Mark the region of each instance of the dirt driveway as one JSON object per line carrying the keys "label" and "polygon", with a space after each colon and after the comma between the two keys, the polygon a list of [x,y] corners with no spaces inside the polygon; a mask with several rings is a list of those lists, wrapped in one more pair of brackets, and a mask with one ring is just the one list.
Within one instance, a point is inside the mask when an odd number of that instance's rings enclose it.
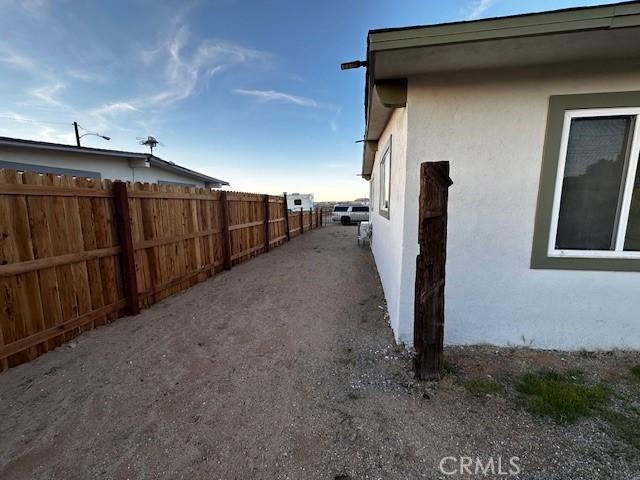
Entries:
{"label": "dirt driveway", "polygon": [[[632,478],[635,463],[620,455],[617,443],[592,421],[573,427],[560,427],[533,418],[497,395],[479,399],[451,381],[435,385],[414,384],[408,356],[395,346],[384,316],[383,297],[369,249],[356,247],[353,227],[335,227],[312,231],[286,245],[153,306],[135,318],[125,318],[84,335],[57,350],[0,375],[0,479],[22,479],[324,479],[347,478],[360,479],[447,478],[437,469],[442,456],[465,455],[519,457],[524,478]],[[480,360],[460,350],[449,354],[472,368]]]}

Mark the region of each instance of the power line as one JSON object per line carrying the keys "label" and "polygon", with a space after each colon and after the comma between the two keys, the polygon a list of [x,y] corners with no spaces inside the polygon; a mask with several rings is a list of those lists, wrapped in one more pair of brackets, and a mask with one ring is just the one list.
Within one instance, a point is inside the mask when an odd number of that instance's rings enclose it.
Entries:
{"label": "power line", "polygon": [[42,120],[36,120],[27,118],[12,116],[4,115],[0,115],[0,119],[11,120],[20,123],[25,123],[46,124],[69,125],[74,124],[71,122],[50,121]]}

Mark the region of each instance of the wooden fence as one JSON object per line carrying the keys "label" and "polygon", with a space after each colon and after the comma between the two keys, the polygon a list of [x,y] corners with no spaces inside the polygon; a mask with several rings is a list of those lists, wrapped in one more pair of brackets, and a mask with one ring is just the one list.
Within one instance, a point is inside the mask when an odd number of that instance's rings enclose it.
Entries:
{"label": "wooden fence", "polygon": [[201,189],[164,185],[104,181],[0,169],[0,371],[31,360],[89,329],[108,323],[126,314],[134,314],[160,300],[206,279],[215,274],[277,247],[295,236],[322,225],[322,215],[320,211],[286,212],[286,197]]}

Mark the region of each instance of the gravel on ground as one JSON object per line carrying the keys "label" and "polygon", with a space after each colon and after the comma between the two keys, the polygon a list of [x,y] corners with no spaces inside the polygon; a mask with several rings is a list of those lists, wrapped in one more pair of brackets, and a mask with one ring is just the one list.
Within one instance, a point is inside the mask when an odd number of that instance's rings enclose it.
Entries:
{"label": "gravel on ground", "polygon": [[617,437],[606,422],[595,416],[567,426],[530,415],[508,391],[480,394],[464,387],[466,379],[495,378],[506,384],[521,373],[543,367],[561,369],[580,368],[602,381],[619,382],[638,402],[638,387],[622,373],[640,361],[638,354],[619,352],[590,355],[486,347],[459,347],[446,349],[448,372],[440,382],[419,383],[413,379],[410,354],[395,344],[387,320],[383,294],[369,248],[356,246],[354,227],[331,226],[306,233],[285,245],[163,301],[135,317],[127,317],[87,333],[45,355],[0,375],[0,479],[360,479],[469,478],[469,474],[448,476],[439,467],[445,456],[447,472],[457,467],[459,457],[502,460],[508,470],[508,460],[516,456],[522,479],[637,479],[640,468],[638,452]]}

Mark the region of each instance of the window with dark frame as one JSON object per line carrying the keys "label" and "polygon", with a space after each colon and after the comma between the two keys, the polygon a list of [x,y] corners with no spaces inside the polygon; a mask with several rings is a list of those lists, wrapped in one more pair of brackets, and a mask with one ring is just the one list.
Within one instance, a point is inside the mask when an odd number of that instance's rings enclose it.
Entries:
{"label": "window with dark frame", "polygon": [[390,197],[390,191],[391,185],[390,181],[391,173],[390,171],[391,167],[391,140],[390,138],[388,144],[381,158],[380,165],[380,184],[379,207],[380,214],[388,218],[389,217]]}
{"label": "window with dark frame", "polygon": [[597,109],[566,112],[556,183],[548,252],[550,256],[567,257],[630,257],[638,255],[630,252],[640,252],[640,173],[638,169],[638,157],[640,153],[640,127],[638,118],[640,109],[624,109]]}

